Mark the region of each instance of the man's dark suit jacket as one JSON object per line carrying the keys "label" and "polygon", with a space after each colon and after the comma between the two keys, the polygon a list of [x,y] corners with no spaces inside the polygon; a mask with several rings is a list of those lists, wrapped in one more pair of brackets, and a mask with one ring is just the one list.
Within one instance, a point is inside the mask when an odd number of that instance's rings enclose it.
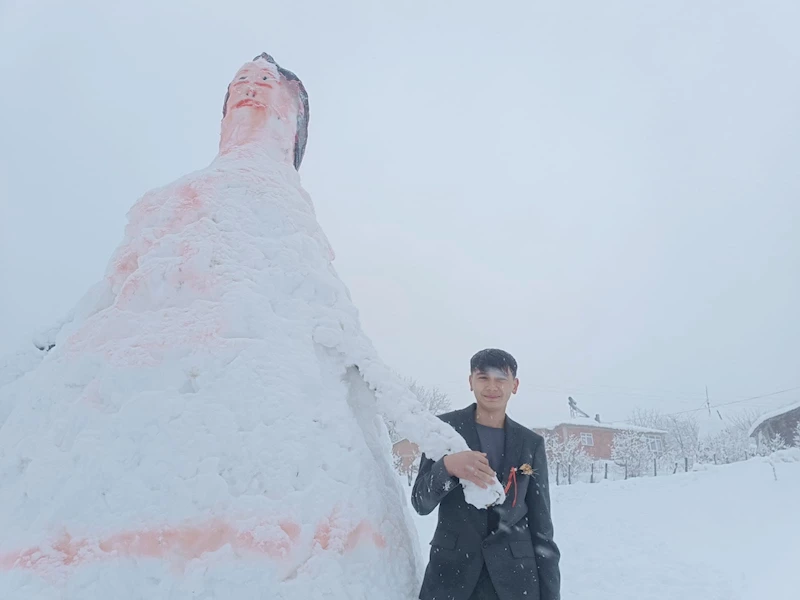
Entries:
{"label": "man's dark suit jacket", "polygon": [[[500,600],[560,600],[560,552],[553,539],[547,464],[543,438],[505,416],[505,463],[503,472],[498,474],[503,485],[507,483],[511,467],[533,466],[533,476],[517,472],[516,504],[513,508],[514,486],[509,489],[505,502],[499,507],[480,509],[466,503],[460,481],[447,473],[442,459],[434,462],[423,455],[412,493],[412,505],[419,514],[427,515],[439,505],[438,522],[431,544],[430,559],[419,598],[423,600],[467,600],[474,589],[484,561]],[[441,415],[441,419],[454,427],[463,437],[472,450],[481,451],[475,420],[476,403],[466,408]],[[490,514],[492,510],[497,512],[500,521],[494,532],[490,531]]]}

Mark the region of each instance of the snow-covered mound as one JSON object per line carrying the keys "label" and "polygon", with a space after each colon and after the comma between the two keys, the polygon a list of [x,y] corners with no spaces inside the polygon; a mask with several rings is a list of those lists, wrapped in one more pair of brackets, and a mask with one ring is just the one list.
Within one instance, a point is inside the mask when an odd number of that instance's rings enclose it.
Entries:
{"label": "snow-covered mound", "polygon": [[[409,599],[417,589],[421,560],[404,494],[391,469],[389,439],[380,413],[432,457],[468,448],[453,429],[425,411],[405,385],[382,363],[359,325],[358,314],[331,264],[333,254],[295,169],[302,158],[308,107],[302,83],[263,54],[237,72],[226,98],[219,155],[210,166],[144,195],[131,209],[124,239],[109,263],[104,279],[89,292],[53,337],[55,346],[33,370],[0,388],[0,596],[4,600],[251,599]],[[488,505],[489,494],[475,500]]]}
{"label": "snow-covered mound", "polygon": [[[12,353],[6,356],[0,357],[0,388],[14,382],[37,367],[44,357],[46,351],[30,342],[21,347],[18,351]],[[0,423],[3,419],[2,408],[0,410]]]}
{"label": "snow-covered mound", "polygon": [[[562,551],[562,598],[573,600],[795,600],[800,599],[800,449],[790,449],[771,456],[723,466],[704,466],[702,470],[665,477],[551,487],[555,538]],[[435,516],[416,518],[423,547],[427,546],[435,525]]]}

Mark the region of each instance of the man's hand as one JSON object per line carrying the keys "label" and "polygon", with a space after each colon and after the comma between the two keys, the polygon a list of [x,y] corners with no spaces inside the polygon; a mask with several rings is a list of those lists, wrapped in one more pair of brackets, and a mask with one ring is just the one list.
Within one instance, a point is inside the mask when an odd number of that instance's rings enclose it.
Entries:
{"label": "man's hand", "polygon": [[473,482],[481,488],[486,489],[496,478],[496,474],[489,465],[486,453],[474,451],[465,451],[445,456],[443,460],[445,468],[450,475]]}

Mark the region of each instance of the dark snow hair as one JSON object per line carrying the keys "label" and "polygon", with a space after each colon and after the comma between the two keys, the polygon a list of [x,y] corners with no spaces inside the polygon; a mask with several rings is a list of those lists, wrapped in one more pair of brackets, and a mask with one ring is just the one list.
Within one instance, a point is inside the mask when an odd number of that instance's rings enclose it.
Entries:
{"label": "dark snow hair", "polygon": [[[268,61],[276,66],[281,76],[288,81],[293,81],[297,84],[302,107],[298,114],[297,119],[295,143],[294,154],[294,166],[298,170],[304,156],[308,135],[309,105],[307,92],[304,86],[298,77],[292,72],[283,68],[276,62],[272,56],[264,52],[254,58],[253,61],[261,59]],[[226,108],[230,92],[230,86],[229,85],[223,104],[223,119],[226,114]]]}
{"label": "dark snow hair", "polygon": [[471,359],[470,364],[472,373],[479,372],[485,372],[493,368],[497,369],[504,372],[510,372],[513,378],[517,376],[517,363],[513,356],[507,352],[497,349],[484,349],[475,354]]}

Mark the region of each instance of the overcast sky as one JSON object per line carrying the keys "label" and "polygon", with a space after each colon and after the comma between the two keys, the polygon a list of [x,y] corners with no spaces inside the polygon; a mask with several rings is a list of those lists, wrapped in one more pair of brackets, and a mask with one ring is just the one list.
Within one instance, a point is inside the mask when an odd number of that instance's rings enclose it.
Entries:
{"label": "overcast sky", "polygon": [[[636,406],[679,412],[701,406],[707,384],[713,404],[800,386],[800,41],[800,2],[673,0],[669,2],[493,3],[469,1],[254,2],[70,1],[0,0],[0,350],[12,350],[65,313],[102,274],[122,235],[128,209],[146,191],[208,164],[216,154],[225,86],[243,62],[265,50],[302,79],[310,96],[310,135],[301,175],[338,257],[334,263],[360,310],[364,327],[389,366],[449,393],[457,407],[471,401],[466,382],[470,354],[486,346],[504,347],[518,358],[522,383],[510,413],[526,423],[568,415],[566,397],[571,394],[589,414],[621,420]],[[800,399],[798,390],[733,406],[767,408]]]}

